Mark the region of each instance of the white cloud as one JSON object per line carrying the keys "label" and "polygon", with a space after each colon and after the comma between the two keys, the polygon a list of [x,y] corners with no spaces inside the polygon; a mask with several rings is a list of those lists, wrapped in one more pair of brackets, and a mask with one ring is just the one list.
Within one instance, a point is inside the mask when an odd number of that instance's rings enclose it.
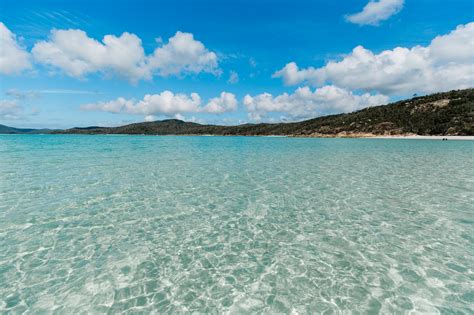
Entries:
{"label": "white cloud", "polygon": [[234,94],[225,92],[222,92],[219,97],[214,98],[210,99],[206,106],[203,109],[204,112],[212,113],[217,114],[234,111],[237,109],[238,103],[236,98]]}
{"label": "white cloud", "polygon": [[291,85],[306,82],[316,86],[321,86],[328,83],[352,90],[361,90],[369,92],[376,91],[383,94],[404,95],[411,93],[428,93],[446,90],[472,87],[474,83],[474,23],[460,25],[457,29],[446,35],[436,37],[429,46],[416,46],[412,48],[399,47],[376,54],[360,45],[340,61],[332,61],[320,68],[313,68],[299,69],[296,63],[292,62],[287,64],[284,68],[274,73],[273,77],[281,77],[286,84]]}
{"label": "white cloud", "polygon": [[151,57],[150,55],[148,62],[153,70],[158,71],[160,75],[164,76],[171,75],[178,75],[184,73],[197,73],[201,72],[218,73],[218,66],[217,55],[206,48],[202,42],[195,40],[193,34],[180,32],[178,31],[174,36],[170,38],[168,43],[156,49]]}
{"label": "white cloud", "polygon": [[361,12],[354,14],[346,16],[346,18],[349,22],[361,25],[378,25],[382,21],[387,20],[387,19],[401,11],[404,5],[404,0],[380,0],[378,1],[370,0],[366,5]]}
{"label": "white cloud", "polygon": [[100,102],[81,105],[80,109],[88,111],[101,111],[115,113],[119,113],[126,109],[134,106],[134,101],[132,100],[127,100],[122,97],[120,97],[115,100],[110,101],[106,102]]}
{"label": "white cloud", "polygon": [[153,115],[148,115],[144,117],[144,121],[147,122],[151,122],[156,120],[156,117]]}
{"label": "white cloud", "polygon": [[101,42],[89,37],[83,30],[52,30],[49,41],[41,41],[35,44],[32,50],[32,54],[37,62],[55,67],[60,69],[70,76],[78,78],[82,78],[91,73],[98,72],[112,73],[128,78],[133,81],[140,79],[149,79],[151,74],[145,62],[145,56],[141,41],[136,35],[128,33],[124,33],[119,37],[112,35],[106,35]]}
{"label": "white cloud", "polygon": [[186,118],[181,114],[178,113],[174,115],[174,118],[179,120],[183,120],[183,122]]}
{"label": "white cloud", "polygon": [[96,111],[102,111],[114,113],[124,113],[148,116],[160,114],[171,117],[185,113],[196,113],[200,112],[217,113],[221,113],[234,110],[237,106],[237,102],[233,93],[222,92],[220,97],[211,99],[205,106],[201,106],[201,97],[196,93],[191,93],[190,95],[178,93],[176,94],[170,91],[164,91],[159,94],[147,94],[141,101],[130,100],[120,97],[112,101],[87,104],[81,106],[81,110]]}
{"label": "white cloud", "polygon": [[16,100],[0,100],[0,119],[10,120],[11,119],[18,119],[22,116],[23,109]]}
{"label": "white cloud", "polygon": [[1,21],[0,24],[0,73],[8,75],[11,74],[16,74],[31,68],[30,57],[29,53],[18,44],[17,40],[16,35],[11,32]]}
{"label": "white cloud", "polygon": [[230,71],[229,79],[226,81],[231,84],[235,84],[239,82],[239,77],[238,73],[234,71]]}
{"label": "white cloud", "polygon": [[[270,113],[279,113],[291,120],[309,118],[326,114],[354,111],[365,107],[384,104],[388,103],[388,97],[380,94],[372,95],[368,93],[357,95],[347,90],[333,86],[325,86],[313,91],[308,87],[299,88],[292,94],[285,93],[275,96],[268,93],[264,93],[254,96],[246,95],[243,100],[251,119],[256,121],[272,119],[266,116]],[[220,114],[235,111],[239,105],[235,95],[224,91],[217,97],[209,99],[207,103],[203,104],[199,95],[195,93],[188,94],[175,94],[169,91],[165,91],[159,94],[145,95],[141,101],[131,100],[120,97],[112,101],[81,105],[82,110],[143,115],[145,121],[155,121],[155,115],[163,115],[184,120],[184,114],[193,113],[201,113]]]}
{"label": "white cloud", "polygon": [[388,97],[380,94],[372,95],[367,93],[362,95],[356,95],[351,92],[341,88],[330,85],[311,91],[309,87],[304,87],[298,88],[293,94],[284,93],[275,97],[271,94],[267,93],[263,93],[255,96],[245,95],[243,102],[247,108],[250,119],[258,121],[262,120],[269,113],[281,113],[291,117],[293,119],[311,118],[317,116],[325,114],[344,112],[351,112],[365,107],[386,104],[388,101]]}
{"label": "white cloud", "polygon": [[120,97],[115,100],[84,105],[80,107],[85,110],[91,110],[104,111],[114,113],[119,113],[123,112],[131,114],[149,115],[156,114],[162,114],[172,116],[178,113],[187,112],[197,112],[201,103],[200,97],[197,93],[193,93],[189,96],[184,94],[175,94],[170,91],[165,91],[159,94],[148,94],[144,96],[143,100],[138,101],[130,100]]}
{"label": "white cloud", "polygon": [[184,117],[183,118],[182,120],[184,120],[188,122],[192,122],[200,124],[207,124],[207,121],[201,118],[198,118],[194,116],[190,117],[189,119]]}
{"label": "white cloud", "polygon": [[98,72],[108,75],[118,75],[126,78],[133,82],[150,79],[155,74],[162,76],[204,72],[218,73],[218,67],[216,53],[208,51],[202,43],[194,39],[193,34],[178,32],[169,39],[168,43],[156,49],[153,54],[146,56],[140,38],[133,34],[125,32],[121,36],[107,35],[100,42],[88,36],[83,30],[69,30],[51,30],[50,40],[37,42],[32,49],[33,57],[38,62],[64,71],[67,75],[78,78],[83,78],[89,74]]}
{"label": "white cloud", "polygon": [[159,94],[147,95],[130,109],[131,113],[144,114],[154,114],[159,113],[167,115],[173,115],[185,112],[197,112],[201,103],[201,97],[196,93],[191,93],[190,96],[183,94],[175,94],[169,91],[165,91]]}
{"label": "white cloud", "polygon": [[448,34],[439,36],[433,39],[429,47],[428,46],[431,59],[436,63],[458,63],[474,65],[474,21],[465,25],[460,25],[454,30]]}

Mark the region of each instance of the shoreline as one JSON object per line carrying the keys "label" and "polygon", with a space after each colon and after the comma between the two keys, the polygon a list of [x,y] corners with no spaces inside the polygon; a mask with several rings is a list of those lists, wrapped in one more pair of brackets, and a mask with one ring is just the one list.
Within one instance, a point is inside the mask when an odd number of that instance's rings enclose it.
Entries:
{"label": "shoreline", "polygon": [[1,135],[73,135],[94,136],[98,135],[109,136],[188,136],[211,137],[255,137],[278,138],[314,138],[327,139],[331,138],[346,139],[396,139],[419,140],[444,140],[442,139],[451,140],[466,140],[470,141],[474,140],[474,136],[459,136],[417,135],[412,134],[404,135],[379,135],[363,133],[359,134],[325,134],[303,135],[223,135],[215,134],[217,135],[209,134],[166,134],[162,135],[156,134],[119,134],[112,133],[108,134],[106,133],[102,134],[72,133],[46,133],[16,134],[13,133],[9,134],[0,134]]}
{"label": "shoreline", "polygon": [[331,134],[325,134],[317,133],[309,135],[291,135],[288,137],[314,138],[342,138],[346,139],[350,138],[361,139],[399,139],[422,140],[474,140],[474,136],[446,135],[424,135],[410,134],[388,135],[368,133],[351,133],[341,132],[343,133]]}
{"label": "shoreline", "polygon": [[371,138],[382,139],[400,139],[421,140],[441,140],[445,139],[450,140],[474,140],[474,136],[433,136],[413,135],[407,135],[405,136],[402,135],[398,136],[375,136]]}

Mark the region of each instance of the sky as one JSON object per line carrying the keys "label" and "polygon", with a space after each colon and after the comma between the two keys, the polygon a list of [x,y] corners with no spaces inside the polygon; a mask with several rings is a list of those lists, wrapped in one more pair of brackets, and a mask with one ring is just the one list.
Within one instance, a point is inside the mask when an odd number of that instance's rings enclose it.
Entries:
{"label": "sky", "polygon": [[353,0],[335,1],[229,0],[183,1],[120,0],[46,1],[0,0],[0,124],[18,127],[49,128],[67,128],[77,126],[114,126],[137,122],[174,118],[201,123],[234,125],[244,123],[295,121],[336,113],[349,112],[417,95],[474,87],[474,0]]}

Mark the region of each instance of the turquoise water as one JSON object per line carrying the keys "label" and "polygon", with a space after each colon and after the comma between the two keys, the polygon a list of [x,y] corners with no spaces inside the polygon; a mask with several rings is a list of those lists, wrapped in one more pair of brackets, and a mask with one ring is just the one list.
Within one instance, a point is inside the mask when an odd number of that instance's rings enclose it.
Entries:
{"label": "turquoise water", "polygon": [[76,136],[70,135],[0,135],[0,312],[20,313],[24,311],[68,313],[136,312],[265,313],[310,313],[354,311],[365,313],[399,313],[412,310],[427,313],[473,313],[474,295],[474,208],[473,141],[457,141],[356,139],[315,139],[239,137]]}

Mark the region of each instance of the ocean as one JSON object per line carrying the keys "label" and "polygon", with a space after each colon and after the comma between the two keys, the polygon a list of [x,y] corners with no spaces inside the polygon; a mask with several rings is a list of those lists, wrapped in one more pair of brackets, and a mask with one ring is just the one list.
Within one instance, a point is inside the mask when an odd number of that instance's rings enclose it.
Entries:
{"label": "ocean", "polygon": [[474,313],[474,141],[456,141],[385,139],[329,139],[253,137],[22,135],[0,135],[0,312],[112,313],[123,312],[188,313],[312,313],[356,311],[363,313],[398,313],[412,311],[428,313]]}

